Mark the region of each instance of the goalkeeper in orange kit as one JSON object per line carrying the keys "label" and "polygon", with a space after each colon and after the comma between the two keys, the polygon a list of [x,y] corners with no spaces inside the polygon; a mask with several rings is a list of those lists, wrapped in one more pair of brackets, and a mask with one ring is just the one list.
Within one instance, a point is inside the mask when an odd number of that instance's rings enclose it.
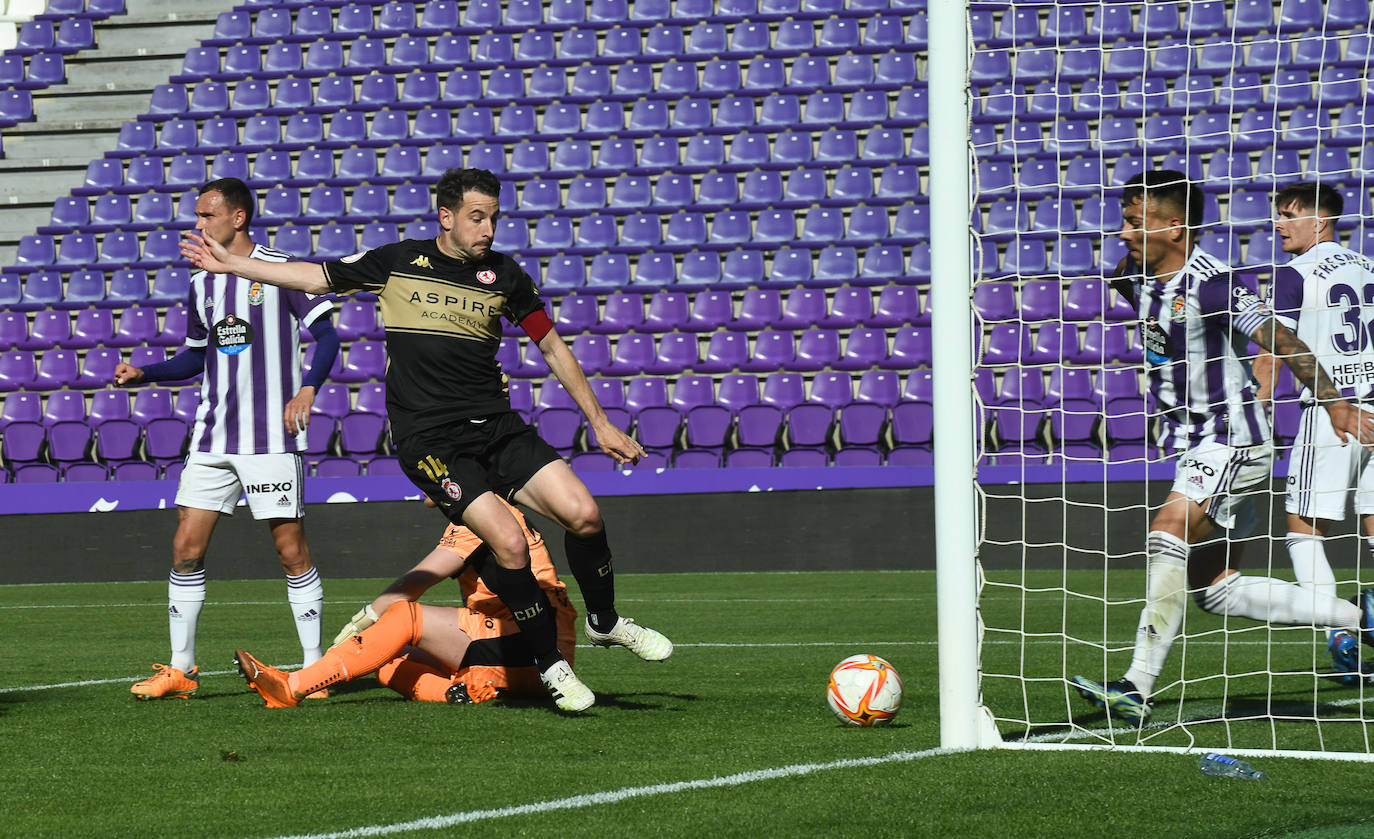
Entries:
{"label": "goalkeeper in orange kit", "polygon": [[[435,550],[351,619],[319,662],[290,673],[266,666],[244,650],[236,651],[236,663],[249,685],[265,699],[268,707],[294,707],[307,695],[376,671],[381,682],[409,699],[463,704],[496,698],[499,694],[545,696],[530,650],[519,635],[519,627],[500,599],[481,582],[476,571],[490,556],[487,547],[466,527],[450,524]],[[526,533],[534,575],[555,609],[558,647],[570,665],[574,662],[576,612],[558,578],[543,540],[514,506],[509,508]],[[447,577],[458,578],[466,604],[460,608],[414,603],[427,589]]]}

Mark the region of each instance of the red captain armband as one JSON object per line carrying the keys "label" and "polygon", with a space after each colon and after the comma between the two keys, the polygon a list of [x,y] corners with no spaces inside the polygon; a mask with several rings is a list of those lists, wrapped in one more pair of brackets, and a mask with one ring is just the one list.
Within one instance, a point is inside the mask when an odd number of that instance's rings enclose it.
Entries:
{"label": "red captain armband", "polygon": [[520,326],[533,341],[538,342],[550,332],[555,326],[545,310],[542,308],[533,312],[520,322]]}

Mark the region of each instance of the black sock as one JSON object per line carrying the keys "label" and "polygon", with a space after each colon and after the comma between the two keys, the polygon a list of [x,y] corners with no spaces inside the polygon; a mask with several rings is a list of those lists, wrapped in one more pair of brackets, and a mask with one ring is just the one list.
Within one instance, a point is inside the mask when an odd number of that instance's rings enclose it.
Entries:
{"label": "black sock", "polygon": [[604,526],[599,532],[587,537],[579,537],[570,532],[565,533],[565,551],[569,565],[581,591],[592,628],[599,632],[607,632],[614,627],[619,618],[615,608],[614,579],[611,554]]}
{"label": "black sock", "polygon": [[479,572],[480,578],[502,601],[514,616],[534,656],[538,668],[542,672],[563,658],[557,647],[557,634],[554,612],[545,592],[538,584],[530,568],[508,569],[493,561],[485,563]]}

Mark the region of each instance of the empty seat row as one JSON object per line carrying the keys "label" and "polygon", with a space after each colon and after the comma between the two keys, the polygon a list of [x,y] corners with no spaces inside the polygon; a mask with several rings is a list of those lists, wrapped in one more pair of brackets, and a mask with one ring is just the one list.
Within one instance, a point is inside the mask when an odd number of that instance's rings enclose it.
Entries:
{"label": "empty seat row", "polygon": [[271,42],[282,40],[326,37],[351,38],[369,34],[396,35],[407,33],[444,34],[456,31],[478,35],[492,30],[565,29],[588,23],[592,29],[604,29],[627,23],[643,27],[670,20],[693,22],[710,18],[717,22],[736,21],[746,18],[824,20],[838,16],[867,17],[891,10],[906,15],[925,11],[918,0],[766,0],[726,0],[718,4],[710,0],[639,0],[635,3],[624,0],[558,0],[548,4],[533,0],[518,0],[504,4],[496,0],[480,0],[460,6],[455,0],[429,0],[419,11],[414,3],[397,0],[383,4],[358,3],[340,4],[337,12],[328,5],[291,0],[254,11],[225,12],[217,19],[213,41],[226,43]]}
{"label": "empty seat row", "polygon": [[[55,349],[39,352],[24,350],[12,350],[0,353],[0,392],[24,390],[56,390],[66,388],[92,389],[108,387],[112,381],[113,371],[121,359],[120,350],[113,348],[97,348],[79,352],[75,350]],[[132,346],[127,362],[140,368],[167,359],[167,352],[164,346]]]}
{"label": "empty seat row", "polygon": [[[729,291],[705,291],[693,293],[662,291],[649,295],[625,291],[609,295],[603,303],[594,295],[572,293],[558,300],[555,324],[561,335],[574,336],[584,332],[613,335],[626,333],[711,332],[722,329],[744,332],[773,328],[788,329],[824,326],[841,329],[862,326],[885,328],[929,324],[928,314],[922,316],[919,289],[905,285],[890,285],[878,290],[861,286],[842,287],[829,293],[822,289],[794,288],[784,293],[781,289],[746,288],[737,303]],[[340,311],[339,327],[342,332],[346,320],[357,318],[364,324],[370,323],[371,304],[361,303],[357,314]]]}
{"label": "empty seat row", "polygon": [[1188,75],[1168,80],[1161,77],[1136,77],[1124,83],[1112,78],[1083,80],[1075,91],[1068,82],[1044,80],[1032,86],[1021,83],[1000,82],[993,85],[977,99],[974,122],[1002,122],[1025,116],[1039,121],[1071,116],[1092,119],[1115,118],[1140,119],[1142,114],[1191,114],[1194,122],[1202,118],[1212,122],[1218,117],[1254,109],[1273,118],[1276,106],[1281,110],[1296,107],[1347,108],[1347,112],[1362,107],[1363,73],[1345,68],[1332,68],[1321,75],[1315,88],[1300,76],[1287,78],[1293,83],[1279,86],[1264,82],[1258,73],[1233,72],[1215,81],[1209,75]]}
{"label": "empty seat row", "polygon": [[[466,148],[465,165],[523,178],[551,175],[570,178],[589,170],[608,173],[640,168],[691,174],[722,167],[739,174],[757,167],[788,169],[811,164],[886,166],[893,164],[910,166],[928,159],[928,130],[923,126],[906,133],[901,129],[877,129],[863,136],[851,129],[828,129],[816,137],[804,131],[774,135],[747,132],[733,136],[728,148],[718,135],[706,135],[698,142],[659,137],[639,143],[629,139],[604,141],[566,140],[555,143],[525,140],[509,146],[483,142]],[[245,175],[245,183],[277,183],[349,185],[367,181],[437,178],[428,162],[450,164],[457,155],[445,153],[436,158],[433,148],[425,158],[416,150],[388,152],[379,157],[374,149],[348,149],[337,163],[331,150],[304,151],[295,161],[289,151],[259,151],[251,165],[247,154],[226,151],[209,160],[201,153],[183,153],[170,157],[102,158],[89,163],[83,185],[72,191],[76,194],[97,195],[106,192],[140,193],[148,191],[186,192],[210,178]],[[366,122],[357,114],[361,129],[379,146],[393,146],[393,140],[407,140],[405,131],[392,140],[384,140],[362,127]],[[918,180],[889,186],[905,195],[918,195]],[[403,113],[383,111],[374,117],[373,127],[389,112],[406,124]],[[380,163],[391,167],[379,176]]]}
{"label": "empty seat row", "polygon": [[[510,105],[495,109],[479,104],[421,109],[412,116],[409,139],[421,138],[437,142],[452,137],[469,140],[510,138],[590,138],[638,132],[687,137],[714,130],[731,131],[757,126],[773,133],[804,127],[831,127],[847,123],[868,128],[884,122],[914,126],[926,120],[927,110],[923,93],[911,87],[898,91],[818,92],[805,97],[779,92],[760,99],[732,95],[716,101],[694,96],[675,101],[642,99],[628,107],[621,101],[557,104],[544,106]],[[347,118],[337,126],[322,113],[295,113],[288,116],[269,114],[240,118],[212,117],[201,120],[180,117],[161,122],[130,122],[122,125],[114,156],[131,157],[146,153],[173,155],[191,150],[209,154],[224,150],[302,149],[322,144],[349,125]]]}
{"label": "empty seat row", "polygon": [[1349,70],[1359,68],[1369,60],[1372,41],[1367,33],[1349,40],[1349,52],[1342,62],[1341,40],[1320,38],[1299,39],[1295,50],[1292,41],[1261,38],[1241,42],[1228,37],[1211,37],[1197,44],[1187,40],[1168,40],[1147,44],[1128,40],[1103,45],[977,50],[970,65],[970,82],[979,87],[1012,79],[1025,84],[1048,80],[1083,81],[1101,76],[1126,80],[1152,75],[1169,80],[1180,76],[1218,78],[1232,72],[1256,73],[1278,86],[1311,81],[1309,71]]}
{"label": "empty seat row", "polygon": [[[313,84],[310,78],[244,79],[234,82],[204,81],[188,86],[180,82],[155,86],[147,118],[157,120],[187,114],[244,116],[271,112],[289,114],[305,109],[328,111],[353,105],[366,109],[397,102],[416,108],[439,102],[454,104],[486,99],[531,104],[571,98],[587,100],[604,97],[637,98],[675,98],[699,94],[714,99],[741,92],[763,95],[779,90],[799,92],[910,86],[917,81],[913,54],[887,53],[875,59],[866,53],[852,58],[818,56],[797,58],[789,67],[782,59],[759,59],[743,71],[733,59],[714,59],[703,68],[689,62],[671,61],[661,67],[640,63],[564,67],[494,70],[485,75],[477,70],[456,70],[447,74],[441,88],[438,72],[410,73],[399,86],[395,76],[373,71],[355,87],[350,76],[328,76]],[[415,68],[387,65],[393,73],[406,73]]]}
{"label": "empty seat row", "polygon": [[91,233],[73,232],[61,237],[60,245],[54,237],[46,234],[37,234],[21,237],[16,256],[16,267],[26,270],[51,266],[72,269],[93,267],[120,268],[130,267],[155,269],[181,259],[179,248],[181,233],[176,230],[154,230],[142,235],[134,232],[112,231],[101,236]]}
{"label": "empty seat row", "polygon": [[[146,306],[132,306],[119,311],[118,317],[112,309],[82,309],[74,314],[64,309],[52,309],[35,312],[30,323],[24,312],[0,309],[0,349],[43,350],[51,348],[76,349],[134,347],[147,345],[164,346],[178,346],[184,341],[187,323],[187,309],[180,305],[169,308],[160,323],[156,311]],[[96,362],[89,355],[85,362],[88,368]],[[120,353],[107,354],[117,363]]]}
{"label": "empty seat row", "polygon": [[146,387],[130,390],[106,388],[88,394],[77,391],[61,390],[44,397],[38,393],[27,391],[7,393],[0,408],[0,433],[10,424],[17,422],[36,423],[46,427],[65,421],[83,421],[97,427],[109,420],[131,420],[142,426],[158,418],[176,417],[188,423],[193,422],[200,403],[200,387],[189,386],[174,390],[163,387]]}
{"label": "empty seat row", "polygon": [[82,269],[71,271],[65,282],[60,271],[44,270],[32,272],[25,276],[14,273],[0,274],[0,311],[18,313],[49,308],[81,309],[92,306],[100,308],[120,308],[140,304],[166,306],[184,302],[189,288],[190,271],[186,268],[166,266],[158,269],[150,280],[147,270],[139,268],[125,268],[106,273],[100,270]]}
{"label": "empty seat row", "polygon": [[618,249],[638,250],[662,246],[686,248],[710,244],[729,248],[746,243],[776,245],[796,241],[822,246],[846,241],[861,245],[879,242],[912,242],[928,238],[929,224],[925,206],[912,204],[894,208],[861,205],[846,213],[839,208],[817,207],[803,213],[787,209],[759,211],[753,219],[748,211],[726,211],[713,214],[708,228],[707,213],[683,210],[670,215],[635,213],[629,215],[589,214],[577,220],[565,215],[548,215],[534,221],[519,217],[503,219],[498,222],[494,247],[505,252],[558,252],[584,248],[590,253]]}
{"label": "empty seat row", "polygon": [[188,421],[178,417],[161,417],[142,425],[130,420],[109,420],[93,427],[83,420],[60,421],[46,427],[37,423],[17,421],[7,425],[0,437],[0,454],[9,465],[46,462],[57,465],[79,462],[95,462],[109,465],[136,460],[161,464],[184,457],[190,425]]}
{"label": "empty seat row", "polygon": [[980,8],[969,13],[972,39],[979,44],[1054,44],[1075,41],[1096,42],[1122,39],[1147,40],[1177,37],[1225,36],[1274,32],[1290,37],[1313,30],[1328,32],[1345,29],[1360,31],[1370,24],[1370,0],[1281,0],[1238,0],[1232,4],[1221,0],[1192,0],[1188,2],[1154,2],[1138,5],[1112,3],[1059,4],[1049,7],[1012,5],[1002,12]]}
{"label": "empty seat row", "polygon": [[[1101,193],[1103,186],[1119,186],[1145,169],[1151,161],[1145,151],[1119,153],[1108,174],[1103,155],[1083,155],[1068,159],[1046,155],[1014,160],[1002,159],[979,159],[977,166],[980,200],[992,200],[1016,194],[1027,199],[1058,196],[1061,191],[1070,196],[1086,197]],[[1303,170],[1301,155],[1280,149],[1262,153],[1260,163],[1252,167],[1249,152],[1216,151],[1208,155],[1204,172],[1200,157],[1177,153],[1171,162],[1177,163],[1183,172],[1193,171],[1201,188],[1209,192],[1224,193],[1254,185],[1266,187],[1320,174],[1324,181],[1338,187],[1359,187],[1363,179],[1350,155],[1343,149],[1327,149],[1315,154],[1308,161],[1314,168]]]}
{"label": "empty seat row", "polygon": [[[907,204],[920,196],[921,174],[915,165],[894,163],[880,168],[847,164],[837,169],[804,166],[790,170],[758,169],[748,172],[708,172],[696,177],[667,173],[659,177],[579,175],[565,182],[541,176],[505,186],[501,196],[502,210],[509,215],[565,212],[578,217],[591,210],[608,209],[618,214],[644,210],[666,213],[681,209],[731,207],[743,211],[773,207],[852,206],[860,203]],[[384,219],[408,220],[430,216],[433,208],[429,182],[438,178],[424,173],[388,189],[385,178],[370,178],[367,185],[321,187],[301,192],[299,175],[320,174],[335,165],[329,153],[306,153],[294,161],[285,153],[263,153],[250,163],[247,155],[226,151],[211,166],[211,178],[240,176],[252,188],[268,188],[263,197],[267,218],[321,220],[346,218],[353,223]],[[185,189],[179,196],[168,192],[108,192],[121,170],[117,165],[91,166],[79,194],[55,200],[50,222],[37,232],[148,230],[163,226],[192,227],[198,189]],[[448,167],[462,160],[456,146],[431,148],[427,161]],[[356,149],[346,152],[338,168],[366,165],[367,155]],[[394,154],[396,146],[385,155],[383,164],[415,154]],[[924,210],[907,210],[920,216]],[[442,153],[452,147],[453,156]]]}
{"label": "empty seat row", "polygon": [[1374,139],[1374,126],[1369,121],[1370,113],[1365,107],[1346,106],[1333,127],[1326,108],[1303,107],[1290,110],[1281,129],[1276,125],[1273,112],[1246,111],[1233,123],[1232,114],[1220,112],[1198,112],[1186,118],[1180,115],[1152,115],[1142,120],[1138,116],[1044,121],[1022,117],[1008,123],[979,125],[973,129],[971,140],[980,158],[1023,157],[1044,152],[1072,155],[1098,150],[1112,154],[1142,150],[1147,154],[1180,153],[1200,154],[1218,151],[1275,153],[1275,145],[1293,158],[1307,157],[1319,166],[1322,155],[1350,156],[1349,146],[1362,146]]}
{"label": "empty seat row", "polygon": [[[529,30],[514,35],[489,31],[476,39],[440,32],[437,38],[406,34],[388,41],[384,32],[374,31],[291,35],[289,40],[266,43],[236,42],[222,51],[214,45],[191,48],[186,52],[178,82],[202,79],[268,78],[306,73],[367,72],[380,67],[453,67],[492,62],[505,66],[551,62],[617,62],[643,58],[654,62],[683,58],[749,57],[851,50],[882,51],[904,45],[914,47],[926,37],[916,18],[882,14],[865,21],[848,18],[790,20],[773,27],[765,22],[743,22],[733,25],[703,21],[687,29],[677,24],[660,24],[647,29],[623,25],[607,30],[574,27],[559,31]],[[305,11],[309,24],[330,13],[327,7]]]}
{"label": "empty seat row", "polygon": [[91,18],[69,17],[55,23],[51,20],[39,19],[23,22],[18,28],[16,45],[5,51],[11,55],[33,55],[41,53],[57,53],[68,55],[94,47],[94,35]]}
{"label": "empty seat row", "polygon": [[[931,342],[928,328],[900,327],[889,336],[884,329],[856,328],[843,335],[840,330],[815,327],[798,331],[766,329],[754,335],[744,332],[718,331],[703,339],[694,333],[674,332],[659,335],[628,333],[612,339],[606,335],[588,334],[572,338],[571,349],[588,375],[628,376],[637,374],[676,375],[689,371],[704,373],[841,370],[860,371],[872,368],[904,370],[931,366]],[[547,364],[537,347],[521,341],[504,338],[497,358],[506,374],[519,378],[546,378],[549,374]]]}
{"label": "empty seat row", "polygon": [[91,20],[100,20],[115,15],[126,14],[125,0],[47,0],[46,9],[42,14],[36,16],[37,19],[59,22],[68,18],[85,18]]}
{"label": "empty seat row", "polygon": [[668,287],[685,292],[708,288],[739,289],[762,286],[783,287],[797,286],[836,287],[847,284],[875,286],[930,279],[930,246],[913,245],[909,262],[900,246],[888,245],[867,247],[861,260],[856,248],[844,245],[828,246],[814,251],[804,247],[782,247],[775,250],[697,250],[686,253],[652,252],[643,254],[632,264],[627,253],[598,253],[588,261],[585,255],[562,255],[546,257],[541,273],[537,260],[524,264],[546,295],[555,296],[581,290],[605,293],[624,290],[653,292]]}
{"label": "empty seat row", "polygon": [[24,56],[6,52],[0,55],[0,89],[26,89],[33,90],[61,84],[66,81],[66,71],[63,56],[60,52],[40,53]]}
{"label": "empty seat row", "polygon": [[170,460],[165,463],[151,463],[143,461],[133,460],[109,464],[81,461],[55,465],[43,463],[28,463],[14,466],[13,470],[0,466],[0,483],[33,484],[45,484],[63,482],[99,482],[108,480],[123,481],[177,480],[184,466],[182,460]]}

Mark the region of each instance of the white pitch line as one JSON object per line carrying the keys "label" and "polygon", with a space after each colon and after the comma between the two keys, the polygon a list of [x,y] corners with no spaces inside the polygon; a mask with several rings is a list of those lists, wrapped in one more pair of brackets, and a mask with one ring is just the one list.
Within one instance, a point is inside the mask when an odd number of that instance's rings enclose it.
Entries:
{"label": "white pitch line", "polygon": [[[934,594],[927,597],[880,597],[856,596],[852,598],[839,598],[832,596],[817,598],[662,598],[645,599],[620,598],[618,602],[651,603],[732,604],[765,603],[830,603],[847,599],[864,602],[911,602],[934,599]],[[152,607],[164,605],[165,601],[71,604],[22,604],[0,605],[0,611]],[[213,606],[279,606],[280,600],[266,601],[212,601]],[[425,602],[436,604],[462,604],[462,598],[427,598]],[[327,600],[325,605],[356,606],[361,600]]]}
{"label": "white pitch line", "polygon": [[504,817],[537,814],[611,804],[631,799],[707,789],[723,788],[838,769],[857,768],[913,761],[929,757],[953,754],[958,750],[935,748],[921,751],[902,751],[876,757],[845,759],[824,763],[795,764],[777,768],[742,772],[727,776],[611,790],[500,808],[467,811],[397,823],[359,827],[337,832],[304,834],[280,837],[276,839],[350,839],[424,830],[437,830],[464,824]]}
{"label": "white pitch line", "polygon": [[[833,641],[799,642],[685,642],[675,644],[675,648],[730,649],[803,648],[829,648],[934,647],[939,643],[934,640],[910,641],[880,640],[876,641],[837,640]],[[0,694],[122,683],[132,683],[148,677],[144,675],[47,684],[0,687]],[[1232,641],[1223,640],[1190,640],[1192,646],[1264,646],[1268,647],[1309,645],[1313,642],[1303,640],[1283,641],[1250,640]],[[984,646],[1019,646],[1020,642],[1013,640],[984,640]],[[1058,639],[1034,639],[1027,643],[1039,645],[1060,645]],[[201,671],[203,676],[233,675],[237,670]],[[279,665],[279,669],[297,669],[301,664]],[[576,649],[593,649],[592,645],[579,644]],[[1001,677],[1009,674],[992,673],[987,675]],[[1129,644],[1129,641],[1121,641],[1116,644]]]}

